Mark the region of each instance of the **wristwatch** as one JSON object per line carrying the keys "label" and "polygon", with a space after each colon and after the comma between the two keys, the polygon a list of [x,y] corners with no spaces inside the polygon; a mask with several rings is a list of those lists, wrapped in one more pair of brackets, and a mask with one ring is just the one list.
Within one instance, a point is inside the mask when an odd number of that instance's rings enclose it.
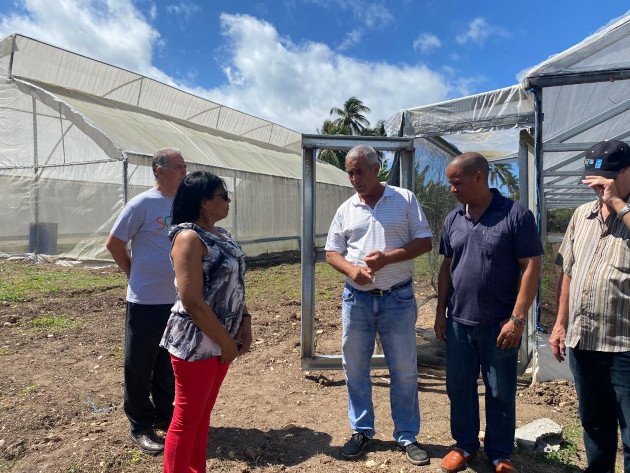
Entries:
{"label": "wristwatch", "polygon": [[518,318],[514,315],[512,315],[511,314],[510,319],[513,323],[519,327],[524,327],[526,323],[526,322]]}
{"label": "wristwatch", "polygon": [[622,220],[624,216],[630,212],[630,204],[627,204],[621,211],[617,213],[617,218],[620,220]]}

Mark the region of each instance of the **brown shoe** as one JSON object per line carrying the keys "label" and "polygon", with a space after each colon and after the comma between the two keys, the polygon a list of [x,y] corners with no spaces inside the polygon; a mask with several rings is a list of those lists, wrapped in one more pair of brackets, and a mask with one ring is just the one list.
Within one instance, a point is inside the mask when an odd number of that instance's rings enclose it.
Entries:
{"label": "brown shoe", "polygon": [[468,462],[473,460],[477,454],[475,453],[468,455],[467,456],[462,449],[458,448],[453,448],[442,460],[440,465],[443,470],[449,473],[457,472],[466,468]]}
{"label": "brown shoe", "polygon": [[503,460],[499,460],[497,465],[495,467],[495,472],[498,473],[518,473],[518,471],[510,460],[504,459]]}

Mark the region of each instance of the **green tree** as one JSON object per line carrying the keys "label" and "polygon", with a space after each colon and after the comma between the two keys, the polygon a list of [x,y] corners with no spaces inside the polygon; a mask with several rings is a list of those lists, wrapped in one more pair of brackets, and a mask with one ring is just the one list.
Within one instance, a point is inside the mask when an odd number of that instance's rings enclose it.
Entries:
{"label": "green tree", "polygon": [[457,201],[451,192],[448,184],[434,180],[435,176],[443,176],[447,164],[445,160],[435,159],[420,171],[419,166],[416,165],[414,184],[414,192],[425,214],[429,226],[433,231],[433,245],[432,249],[427,256],[430,272],[430,283],[437,295],[437,279],[441,262],[441,258],[439,254],[439,243],[440,235],[443,223],[446,217],[451,210],[456,207]]}
{"label": "green tree", "polygon": [[547,214],[547,233],[565,233],[568,226],[570,220],[574,212],[574,209],[559,208],[549,210]]}
{"label": "green tree", "polygon": [[340,128],[344,128],[348,130],[348,134],[355,135],[362,135],[364,130],[369,127],[370,123],[364,114],[370,112],[370,108],[363,104],[361,100],[353,96],[345,101],[343,108],[333,107],[330,111],[330,115],[335,115],[339,117],[334,121]]}
{"label": "green tree", "polygon": [[518,180],[512,171],[511,165],[507,163],[490,163],[489,175],[490,183],[496,187],[505,186],[511,199],[518,201],[520,197],[520,192]]}
{"label": "green tree", "polygon": [[[347,153],[346,151],[338,150],[332,150],[324,149],[326,150],[321,150],[318,156],[319,159],[335,166],[345,171],[345,157]],[[335,121],[325,119],[320,129],[316,129],[317,133],[324,135],[349,135],[348,130],[342,127]]]}

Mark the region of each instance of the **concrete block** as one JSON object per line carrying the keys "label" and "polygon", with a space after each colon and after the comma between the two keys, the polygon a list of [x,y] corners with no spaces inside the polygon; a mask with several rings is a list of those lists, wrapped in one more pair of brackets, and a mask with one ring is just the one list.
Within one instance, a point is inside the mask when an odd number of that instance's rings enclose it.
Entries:
{"label": "concrete block", "polygon": [[554,444],[558,441],[549,438],[557,437],[561,437],[562,433],[562,427],[550,419],[548,418],[542,418],[534,421],[517,429],[515,433],[515,439],[520,446],[533,450],[537,448],[544,438],[547,444]]}

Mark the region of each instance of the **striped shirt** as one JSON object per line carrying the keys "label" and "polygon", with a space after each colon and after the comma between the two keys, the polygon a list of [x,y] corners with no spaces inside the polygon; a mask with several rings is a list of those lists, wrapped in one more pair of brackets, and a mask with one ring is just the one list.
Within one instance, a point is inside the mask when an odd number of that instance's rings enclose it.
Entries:
{"label": "striped shirt", "polygon": [[[361,201],[357,193],[339,207],[329,229],[325,251],[334,251],[345,256],[346,260],[355,265],[366,267],[364,260],[367,253],[377,250],[388,252],[402,247],[414,239],[421,238],[431,238],[432,234],[424,214],[415,196],[411,191],[385,184],[384,194],[373,208]],[[346,282],[357,289],[364,291],[375,289],[387,289],[413,277],[413,259],[387,265],[375,273],[373,282],[359,287],[351,278],[346,277]]]}
{"label": "striped shirt", "polygon": [[604,223],[601,217],[599,200],[582,205],[576,209],[571,219],[556,259],[556,264],[562,266],[563,272],[571,277],[569,297],[569,318],[566,342],[567,346],[573,348],[578,347],[583,350],[610,352],[621,352],[630,351],[630,229],[612,213]]}

